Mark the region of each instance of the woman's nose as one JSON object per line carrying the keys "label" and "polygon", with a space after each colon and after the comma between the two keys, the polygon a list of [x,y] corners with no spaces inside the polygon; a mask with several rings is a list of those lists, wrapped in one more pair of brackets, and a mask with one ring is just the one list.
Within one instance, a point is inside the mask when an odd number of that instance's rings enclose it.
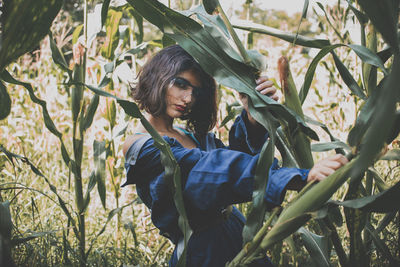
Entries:
{"label": "woman's nose", "polygon": [[183,92],[183,99],[185,103],[190,103],[192,100],[192,89],[189,89]]}

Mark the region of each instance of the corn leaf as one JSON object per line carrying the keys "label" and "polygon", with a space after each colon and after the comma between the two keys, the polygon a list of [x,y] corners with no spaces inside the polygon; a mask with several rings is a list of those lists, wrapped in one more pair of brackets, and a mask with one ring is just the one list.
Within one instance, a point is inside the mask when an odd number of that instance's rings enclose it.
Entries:
{"label": "corn leaf", "polygon": [[136,44],[140,45],[143,41],[144,32],[143,27],[143,18],[140,13],[135,10],[131,7],[129,7],[128,10],[134,18],[138,27],[139,33],[136,33],[135,31],[136,40]]}
{"label": "corn leaf", "polygon": [[82,132],[86,131],[91,125],[99,103],[99,95],[95,94],[92,99],[84,116],[82,124],[79,125],[82,127]]}
{"label": "corn leaf", "polygon": [[48,31],[54,19],[60,10],[63,3],[63,0],[14,0],[12,1],[4,1],[1,19],[2,27],[2,40],[0,54],[0,71],[2,71],[6,65],[37,46],[40,41],[48,34]]}
{"label": "corn leaf", "polygon": [[249,31],[256,33],[264,34],[276,37],[286,41],[292,43],[296,40],[296,44],[306,47],[317,48],[322,48],[331,45],[329,40],[312,38],[304,36],[291,33],[284,32],[274,28],[259,24],[253,23],[246,21],[236,21],[236,23],[232,26],[238,29]]}
{"label": "corn leaf", "polygon": [[395,53],[399,53],[399,43],[397,37],[398,10],[399,6],[399,1],[383,0],[379,1],[371,0],[361,0],[357,2],[362,8],[368,16],[376,28],[382,35],[384,39],[392,48]]}
{"label": "corn leaf", "polygon": [[355,7],[352,4],[350,0],[347,0],[349,8],[352,10],[360,24],[363,25],[365,25],[368,21],[369,20],[368,16],[364,14],[364,13],[360,11]]}
{"label": "corn leaf", "polygon": [[122,17],[122,12],[117,11],[111,8],[108,12],[106,23],[106,37],[105,42],[101,50],[101,52],[102,56],[108,59],[114,59],[114,53],[119,41],[119,24]]}
{"label": "corn leaf", "polygon": [[273,140],[269,139],[263,146],[257,164],[255,172],[254,181],[254,188],[252,197],[252,201],[250,205],[250,210],[247,216],[245,225],[242,233],[243,239],[243,245],[251,241],[262,226],[264,220],[266,209],[265,201],[264,198],[269,175],[269,171],[274,159],[274,147]]}
{"label": "corn leaf", "polygon": [[51,48],[52,56],[53,60],[59,67],[65,71],[67,71],[70,76],[72,73],[72,72],[69,68],[64,56],[60,50],[57,46],[55,41],[53,38],[51,31],[49,31],[50,48]]}
{"label": "corn leaf", "polygon": [[306,18],[309,4],[309,0],[304,0],[304,3],[302,13],[298,26],[296,33],[295,40],[294,38],[293,44],[296,44],[297,39],[299,30],[301,25],[301,22]]}
{"label": "corn leaf", "polygon": [[55,233],[58,231],[52,230],[54,231],[37,232],[31,233],[27,236],[18,238],[14,238],[11,240],[12,246],[16,246],[31,240],[36,238],[46,236],[46,235]]}
{"label": "corn leaf", "polygon": [[103,141],[99,142],[101,141],[94,140],[93,145],[94,166],[95,166],[94,174],[97,185],[98,192],[104,209],[106,209],[106,196],[105,175],[105,162],[106,158],[105,147],[105,142]]}
{"label": "corn leaf", "polygon": [[340,141],[334,141],[332,142],[324,143],[320,143],[312,144],[311,146],[311,150],[315,152],[322,152],[340,148],[350,151],[351,149],[347,144]]}
{"label": "corn leaf", "polygon": [[101,14],[101,26],[103,26],[106,22],[108,11],[110,4],[111,0],[104,0],[103,5],[102,3]]}
{"label": "corn leaf", "polygon": [[375,168],[371,167],[370,166],[367,170],[367,173],[371,174],[373,179],[374,179],[375,185],[379,192],[385,191],[386,190],[390,188],[390,186],[386,184],[386,183],[383,179],[380,174]]}
{"label": "corn leaf", "polygon": [[203,0],[203,5],[205,9],[208,14],[212,15],[213,13],[217,8],[220,4],[218,0]]}
{"label": "corn leaf", "polygon": [[85,25],[81,24],[78,26],[77,26],[73,32],[72,41],[73,46],[76,42],[77,43],[79,37],[83,29],[83,26]]}
{"label": "corn leaf", "polygon": [[350,73],[333,51],[335,49],[341,46],[346,46],[343,44],[336,44],[334,45],[327,46],[321,49],[321,50],[317,55],[312,61],[306,73],[304,83],[299,93],[299,97],[302,104],[303,104],[307,95],[313,79],[317,65],[318,66],[319,61],[327,54],[331,52],[334,58],[336,67],[337,67],[340,74],[346,84],[353,93],[363,99],[367,98],[361,89],[360,89],[358,85],[354,80]]}
{"label": "corn leaf", "polygon": [[6,88],[4,84],[0,81],[0,106],[2,107],[0,110],[0,120],[2,120],[4,119],[10,114],[11,110],[11,100]]}
{"label": "corn leaf", "polygon": [[87,208],[90,201],[90,193],[93,189],[97,182],[96,178],[95,173],[93,170],[90,175],[89,181],[87,185],[87,188],[84,199],[83,211],[85,212]]}
{"label": "corn leaf", "polygon": [[383,85],[380,94],[377,94],[376,107],[374,113],[373,112],[370,126],[363,137],[363,144],[360,150],[360,158],[355,167],[352,174],[352,177],[356,177],[360,173],[366,170],[374,161],[374,160],[380,152],[384,145],[384,143],[390,135],[397,135],[398,133],[393,133],[391,127],[396,119],[396,105],[400,98],[400,91],[398,90],[398,85],[400,82],[400,76],[397,74],[400,73],[400,54],[395,56],[391,72],[388,76],[387,80],[383,81]]}
{"label": "corn leaf", "polygon": [[305,247],[309,253],[310,256],[312,260],[315,264],[317,266],[331,266],[330,261],[330,256],[328,252],[328,238],[323,236],[320,236],[309,231],[306,228],[302,227],[296,232],[300,234],[302,240]]}
{"label": "corn leaf", "polygon": [[59,138],[61,145],[61,151],[63,159],[66,165],[68,165],[70,161],[70,158],[66,148],[62,139],[62,134],[57,129],[49,114],[47,108],[46,104],[47,105],[45,101],[38,98],[37,98],[31,85],[28,83],[21,82],[16,80],[5,70],[3,70],[0,74],[0,78],[4,81],[13,84],[20,85],[24,87],[28,90],[30,98],[34,103],[39,104],[42,108],[42,112],[46,128],[52,133]]}
{"label": "corn leaf", "polygon": [[367,225],[366,229],[372,238],[373,241],[378,250],[379,250],[386,259],[388,259],[390,266],[398,266],[400,265],[400,261],[394,258],[391,253],[389,249],[383,240],[382,241],[377,233],[376,233],[371,225]]}
{"label": "corn leaf", "polygon": [[6,239],[9,240],[11,239],[12,223],[10,210],[9,205],[10,204],[9,201],[4,201],[6,202],[0,202],[0,215],[1,213],[0,220],[0,231],[1,237]]}
{"label": "corn leaf", "polygon": [[355,44],[349,44],[348,47],[350,47],[359,57],[363,62],[377,67],[381,69],[384,74],[386,75],[388,74],[385,68],[381,59],[372,51],[368,48],[364,46]]}
{"label": "corn leaf", "polygon": [[395,160],[399,161],[400,159],[400,149],[393,149],[389,151],[384,155],[384,156],[379,159],[381,160]]}
{"label": "corn leaf", "polygon": [[[306,215],[306,213],[316,210],[331,197],[336,190],[347,180],[352,167],[358,158],[356,158],[347,164],[325,179],[314,186],[293,202],[282,212],[273,228],[268,233],[264,238],[260,246],[259,251],[264,251],[278,241],[286,237],[295,231],[307,221],[311,217],[306,217],[302,220],[294,219]],[[293,220],[290,224],[286,225],[287,222]]]}
{"label": "corn leaf", "polygon": [[12,223],[10,210],[9,205],[9,201],[7,200],[8,201],[0,202],[0,244],[1,248],[0,253],[0,264],[3,266],[7,266],[14,267],[15,265],[12,258],[11,249],[11,243],[10,238],[11,240]]}
{"label": "corn leaf", "polygon": [[341,202],[334,202],[335,204],[343,206],[347,208],[358,209],[369,212],[375,212],[386,213],[399,210],[400,208],[398,204],[400,200],[400,182],[397,182],[395,185],[384,191],[376,195],[369,196],[361,198],[354,199]]}

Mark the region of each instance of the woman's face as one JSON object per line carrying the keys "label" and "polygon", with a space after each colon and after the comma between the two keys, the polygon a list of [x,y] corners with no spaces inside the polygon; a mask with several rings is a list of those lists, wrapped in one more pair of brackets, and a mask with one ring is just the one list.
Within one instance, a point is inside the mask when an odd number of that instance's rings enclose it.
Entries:
{"label": "woman's face", "polygon": [[192,70],[187,70],[189,71],[184,71],[176,75],[171,81],[166,91],[166,116],[173,118],[179,118],[188,113],[196,100],[196,95],[200,92],[201,83],[198,79],[196,73]]}

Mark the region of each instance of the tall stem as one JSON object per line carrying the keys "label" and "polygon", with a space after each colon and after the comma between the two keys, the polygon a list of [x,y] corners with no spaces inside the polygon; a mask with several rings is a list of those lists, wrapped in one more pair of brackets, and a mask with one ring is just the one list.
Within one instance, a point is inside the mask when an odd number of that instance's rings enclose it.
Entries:
{"label": "tall stem", "polygon": [[245,258],[247,257],[245,256],[251,255],[253,251],[254,252],[261,242],[264,237],[267,233],[272,221],[279,212],[281,210],[280,207],[275,207],[270,216],[263,226],[257,233],[254,238],[249,244],[245,244],[244,248],[241,250],[228,266],[229,267],[239,266],[246,261],[250,260]]}

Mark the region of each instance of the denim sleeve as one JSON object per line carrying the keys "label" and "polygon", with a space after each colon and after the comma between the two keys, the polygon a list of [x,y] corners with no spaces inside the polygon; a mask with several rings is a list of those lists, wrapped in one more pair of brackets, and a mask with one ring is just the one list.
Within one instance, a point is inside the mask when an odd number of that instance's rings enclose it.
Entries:
{"label": "denim sleeve", "polygon": [[247,113],[244,109],[241,114],[237,117],[229,133],[229,148],[235,150],[243,152],[254,155],[260,152],[264,143],[268,139],[269,135],[266,129],[262,127],[258,127],[256,131],[250,131],[250,129],[255,126],[251,126],[248,120]]}
{"label": "denim sleeve", "polygon": [[286,188],[289,182],[294,178],[298,176],[300,177],[302,181],[306,181],[308,176],[309,170],[307,169],[288,168],[284,167],[279,167],[277,159],[275,159],[270,169],[269,177],[266,189],[265,199],[267,203],[273,206],[279,206],[282,202],[284,198],[286,192]]}
{"label": "denim sleeve", "polygon": [[[227,205],[246,202],[251,200],[253,190],[254,176],[255,169],[259,155],[257,154],[253,156],[246,153],[222,148],[213,150],[206,152],[199,149],[187,149],[182,146],[173,138],[163,137],[171,145],[171,150],[180,166],[185,200],[191,206],[201,210],[218,209]],[[164,201],[169,189],[163,176],[164,169],[161,164],[159,150],[153,146],[153,140],[149,139],[144,144],[140,151],[134,167],[135,171],[132,171],[133,165],[127,167],[128,183],[135,183],[140,185],[147,184],[148,193],[151,199],[148,203],[151,206]],[[290,168],[280,168],[276,159],[271,168],[265,196],[265,200],[272,205],[279,205],[283,200],[287,184],[295,177],[299,175],[302,179],[306,179],[309,171]]]}

